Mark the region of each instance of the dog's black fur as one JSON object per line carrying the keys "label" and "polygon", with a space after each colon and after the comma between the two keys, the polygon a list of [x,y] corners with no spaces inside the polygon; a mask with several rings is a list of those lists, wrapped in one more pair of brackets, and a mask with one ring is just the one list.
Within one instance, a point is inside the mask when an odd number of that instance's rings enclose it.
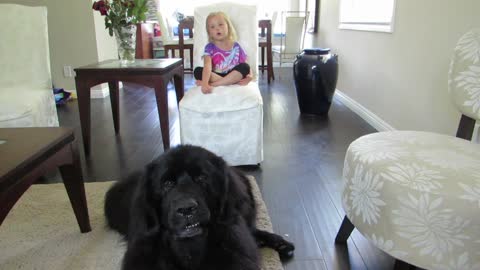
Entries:
{"label": "dog's black fur", "polygon": [[202,148],[194,146],[179,146],[168,151],[146,166],[144,171],[132,175],[116,184],[106,193],[105,212],[108,226],[126,236],[127,248],[123,261],[122,269],[127,270],[237,270],[259,270],[258,246],[268,246],[278,251],[281,258],[293,257],[294,246],[279,235],[256,229],[255,225],[256,209],[249,181],[244,174],[226,164],[223,159]]}

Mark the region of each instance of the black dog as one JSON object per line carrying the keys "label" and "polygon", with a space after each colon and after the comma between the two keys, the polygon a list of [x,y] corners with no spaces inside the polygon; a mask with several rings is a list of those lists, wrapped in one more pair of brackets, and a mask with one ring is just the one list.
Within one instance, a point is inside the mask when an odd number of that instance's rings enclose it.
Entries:
{"label": "black dog", "polygon": [[227,165],[223,159],[202,148],[193,146],[179,146],[168,151],[147,166],[145,170],[115,184],[106,194],[105,213],[109,226],[127,237],[127,249],[123,261],[123,270],[228,270],[259,270],[258,246],[268,246],[278,251],[281,258],[291,258],[295,246],[278,235],[256,229],[255,225],[256,211],[250,183],[246,176],[234,168]]}

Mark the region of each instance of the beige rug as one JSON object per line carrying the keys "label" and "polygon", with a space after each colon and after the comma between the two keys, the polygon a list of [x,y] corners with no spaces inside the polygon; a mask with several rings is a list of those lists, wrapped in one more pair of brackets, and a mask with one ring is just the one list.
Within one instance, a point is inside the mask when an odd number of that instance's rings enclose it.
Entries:
{"label": "beige rug", "polygon": [[[104,194],[113,182],[85,183],[92,231],[81,235],[63,184],[33,185],[19,200],[0,227],[0,269],[11,270],[9,269],[61,270],[65,269],[72,270],[103,269],[101,270],[120,269],[121,260],[125,250],[124,242],[119,234],[106,229],[103,208]],[[271,231],[272,225],[257,185],[252,177],[255,197],[259,211],[257,227]],[[261,249],[263,270],[279,270],[283,269],[277,253],[270,249]]]}

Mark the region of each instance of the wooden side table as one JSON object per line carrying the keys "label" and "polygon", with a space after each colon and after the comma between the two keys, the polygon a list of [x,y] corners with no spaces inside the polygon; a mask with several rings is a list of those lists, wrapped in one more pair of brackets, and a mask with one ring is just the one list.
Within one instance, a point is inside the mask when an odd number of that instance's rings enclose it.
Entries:
{"label": "wooden side table", "polygon": [[[82,233],[91,231],[81,166],[80,159],[74,135],[73,128],[0,128],[0,226],[9,212],[14,205],[28,188],[41,176],[58,167],[60,170],[66,190],[79,226]],[[45,209],[53,211],[56,209]]]}
{"label": "wooden side table", "polygon": [[178,102],[183,97],[184,91],[184,78],[182,59],[178,58],[169,58],[167,59],[137,59],[133,62],[128,64],[124,64],[119,60],[109,60],[81,67],[75,69],[76,75],[75,79],[82,132],[85,154],[90,155],[90,88],[101,83],[108,82],[112,107],[112,111],[115,133],[118,134],[120,125],[119,112],[119,100],[118,81],[138,83],[154,89],[156,98],[164,149],[170,148],[169,128],[167,86],[171,78],[173,78]]}

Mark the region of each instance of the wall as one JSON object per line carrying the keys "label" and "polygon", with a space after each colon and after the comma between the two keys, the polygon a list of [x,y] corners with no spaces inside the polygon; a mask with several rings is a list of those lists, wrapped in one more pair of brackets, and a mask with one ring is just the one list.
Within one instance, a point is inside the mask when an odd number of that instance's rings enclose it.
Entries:
{"label": "wall", "polygon": [[75,89],[74,78],[70,77],[67,78],[63,76],[63,66],[67,65],[74,67],[85,65],[97,61],[97,50],[91,5],[89,1],[67,0],[58,1],[54,0],[47,0],[49,16],[49,30],[52,34],[49,39],[51,51],[52,77],[55,86],[68,89]]}
{"label": "wall", "polygon": [[455,133],[459,119],[459,114],[450,102],[447,91],[447,75],[450,58],[458,38],[470,28],[480,26],[479,12],[480,0],[424,0],[420,1],[408,0],[396,0],[395,33],[386,33],[343,30],[338,30],[339,1],[321,0],[319,31],[314,41],[315,46],[332,48],[333,52],[339,53],[339,80],[336,88],[396,129],[423,130],[451,134]]}
{"label": "wall", "polygon": [[101,16],[91,9],[93,1],[63,0],[0,0],[0,3],[11,3],[35,6],[47,6],[48,11],[49,41],[51,64],[51,69],[53,84],[57,87],[69,90],[74,90],[75,86],[74,77],[64,77],[63,72],[63,66],[68,65],[74,68],[92,63],[101,60],[116,58],[116,46],[112,37],[108,36],[108,32],[104,28],[103,18],[97,18]]}
{"label": "wall", "polygon": [[96,36],[97,56],[99,61],[110,59],[117,59],[118,55],[116,47],[116,41],[114,37],[109,36],[108,31],[105,27],[104,16],[101,16],[99,12],[95,11],[93,14],[95,32]]}

